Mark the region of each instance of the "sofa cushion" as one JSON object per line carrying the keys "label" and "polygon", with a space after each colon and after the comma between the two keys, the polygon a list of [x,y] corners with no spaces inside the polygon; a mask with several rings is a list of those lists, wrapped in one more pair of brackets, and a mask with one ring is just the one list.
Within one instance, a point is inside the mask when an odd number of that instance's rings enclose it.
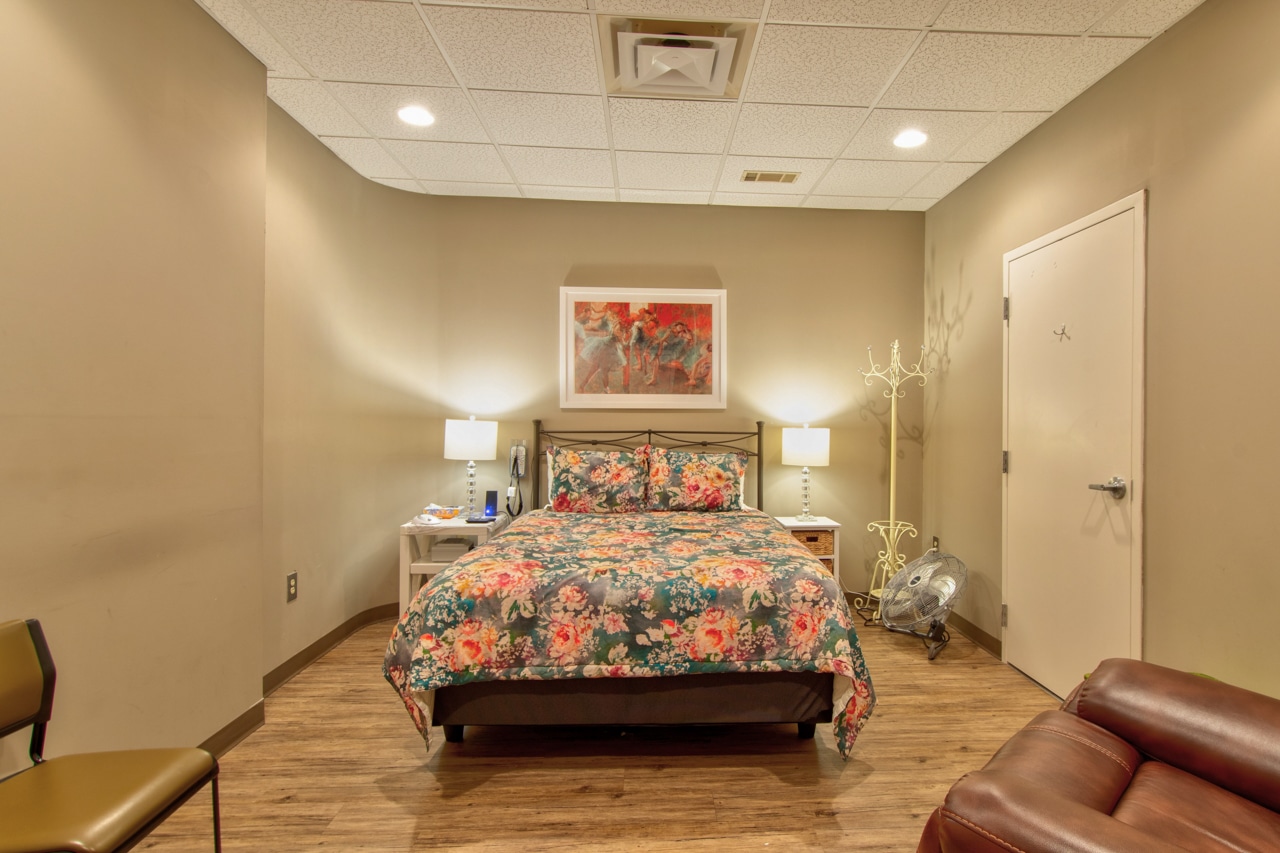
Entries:
{"label": "sofa cushion", "polygon": [[1112,659],[1102,662],[1069,704],[1079,716],[1124,739],[1147,756],[1179,768],[1278,812],[1280,807],[1280,700],[1202,677],[1139,661]]}
{"label": "sofa cushion", "polygon": [[1210,853],[1247,850],[1280,850],[1280,815],[1167,764],[1151,761],[1142,765],[1112,815],[1117,820],[1144,831],[1148,835],[1191,851]]}

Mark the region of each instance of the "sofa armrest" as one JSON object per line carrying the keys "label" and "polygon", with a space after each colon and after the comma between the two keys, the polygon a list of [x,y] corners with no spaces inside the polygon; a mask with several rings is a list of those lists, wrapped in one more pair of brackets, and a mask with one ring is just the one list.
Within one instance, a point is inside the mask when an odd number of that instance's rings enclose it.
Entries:
{"label": "sofa armrest", "polygon": [[1102,662],[1074,696],[1066,709],[1127,741],[1142,753],[1211,782],[1274,811],[1280,811],[1280,700],[1199,676],[1140,661],[1113,659]]}
{"label": "sofa armrest", "polygon": [[1151,837],[1141,830],[1119,821],[1100,811],[1053,792],[1050,787],[1035,784],[1021,776],[1003,772],[983,770],[968,774],[954,786],[926,828],[927,839],[922,839],[920,851],[940,850],[944,853],[1075,853],[1186,853],[1183,849]]}

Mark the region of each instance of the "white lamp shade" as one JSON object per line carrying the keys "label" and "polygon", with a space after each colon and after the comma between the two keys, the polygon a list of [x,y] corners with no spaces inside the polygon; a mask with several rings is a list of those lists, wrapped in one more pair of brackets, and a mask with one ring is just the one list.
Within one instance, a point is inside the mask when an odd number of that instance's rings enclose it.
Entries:
{"label": "white lamp shade", "polygon": [[446,419],[444,458],[454,460],[496,460],[498,422],[494,421],[480,421],[473,418],[469,420]]}
{"label": "white lamp shade", "polygon": [[782,463],[786,465],[817,467],[829,465],[829,428],[810,428],[806,426],[802,428],[783,428],[782,433]]}

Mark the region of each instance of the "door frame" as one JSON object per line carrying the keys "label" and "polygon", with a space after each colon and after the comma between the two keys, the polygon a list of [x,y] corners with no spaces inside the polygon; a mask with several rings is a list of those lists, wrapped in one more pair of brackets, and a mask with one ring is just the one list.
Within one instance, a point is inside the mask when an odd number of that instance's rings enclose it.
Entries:
{"label": "door frame", "polygon": [[[1132,501],[1130,647],[1135,657],[1143,658],[1144,506],[1145,484],[1144,450],[1145,440],[1145,375],[1147,191],[1143,189],[1005,254],[1003,258],[1003,295],[1007,301],[1010,295],[1010,266],[1016,260],[1130,210],[1134,211],[1134,275],[1132,347],[1133,368],[1131,393],[1133,434],[1131,448],[1133,467],[1128,485]],[[1009,478],[1006,472],[1002,477],[1002,555],[1001,590],[1002,612],[1007,604],[1007,591],[1009,587]],[[1003,326],[1003,377],[1002,447],[1007,450],[1009,439],[1009,363],[1010,327],[1007,316]],[[1002,660],[1007,663],[1006,627],[1002,618],[1001,636]],[[1007,302],[1010,316],[1018,309]],[[1010,460],[1010,467],[1017,464],[1016,460]]]}

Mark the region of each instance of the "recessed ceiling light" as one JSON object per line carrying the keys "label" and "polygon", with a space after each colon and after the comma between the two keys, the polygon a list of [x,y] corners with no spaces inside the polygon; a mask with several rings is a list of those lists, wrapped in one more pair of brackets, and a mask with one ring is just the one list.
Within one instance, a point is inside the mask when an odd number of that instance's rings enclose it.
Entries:
{"label": "recessed ceiling light", "polygon": [[408,106],[398,110],[398,115],[401,120],[408,124],[422,127],[429,126],[434,123],[435,117],[426,109],[420,106]]}
{"label": "recessed ceiling light", "polygon": [[901,148],[915,148],[921,146],[927,141],[928,137],[924,132],[914,129],[909,129],[903,131],[896,136],[893,141],[894,145]]}

